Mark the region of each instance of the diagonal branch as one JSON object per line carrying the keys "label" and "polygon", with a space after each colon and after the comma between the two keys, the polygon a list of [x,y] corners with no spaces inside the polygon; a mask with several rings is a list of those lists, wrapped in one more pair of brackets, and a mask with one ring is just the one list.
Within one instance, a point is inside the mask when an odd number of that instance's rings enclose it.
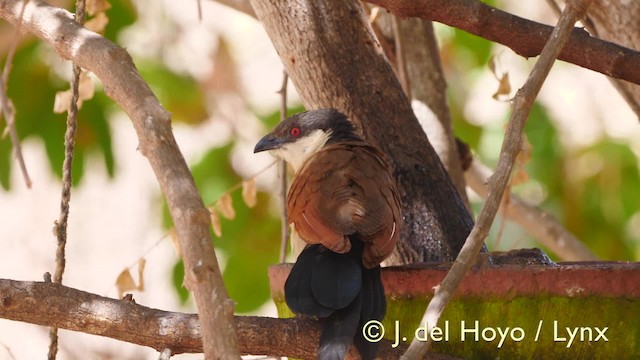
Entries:
{"label": "diagonal branch", "polygon": [[[515,95],[513,112],[507,128],[496,173],[491,177],[489,195],[479,215],[478,219],[451,269],[436,290],[435,294],[428,306],[422,319],[429,333],[438,323],[440,316],[477,256],[487,236],[501,202],[502,197],[511,174],[514,162],[522,147],[522,135],[526,121],[535,100],[554,62],[570,35],[575,22],[585,15],[588,7],[593,0],[570,0],[564,10],[539,59],[534,66],[527,80],[521,89]],[[431,344],[430,336],[424,343],[414,339],[401,359],[420,359],[426,354]]]}
{"label": "diagonal branch", "polygon": [[[5,60],[5,63],[0,80],[0,106],[2,109],[0,116],[4,115],[7,126],[6,130],[9,134],[12,144],[14,154],[22,172],[25,183],[27,188],[31,188],[32,184],[22,153],[20,139],[16,129],[15,118],[15,109],[7,94],[9,76],[11,69],[13,60],[20,36],[20,23],[18,23],[16,27],[14,37]],[[25,4],[29,0],[22,0]],[[21,12],[25,11],[23,5]],[[3,133],[0,138],[3,138],[5,134]]]}
{"label": "diagonal branch", "polygon": [[[400,17],[416,17],[439,22],[504,45],[523,57],[533,57],[540,54],[554,27],[524,19],[492,7],[477,0],[367,0],[367,2],[381,6]],[[616,78],[640,84],[640,52],[632,50],[616,44],[591,37],[588,33],[580,29],[573,29],[568,41],[557,58]]]}
{"label": "diagonal branch", "polygon": [[[548,248],[564,261],[595,261],[599,259],[587,247],[561,224],[555,217],[532,205],[514,194],[510,194],[507,201],[503,201],[501,205],[504,209],[505,215],[508,219],[516,223],[533,237]],[[484,199],[488,198],[489,192],[487,184],[492,174],[492,170],[475,159],[465,173],[465,178],[470,188]]]}
{"label": "diagonal branch", "polygon": [[[0,279],[0,318],[53,327],[107,337],[152,348],[161,351],[168,348],[173,354],[202,352],[201,333],[197,315],[159,310],[137,304],[133,301],[112,299],[49,282],[31,282]],[[291,319],[280,319],[252,316],[236,316],[234,320],[238,331],[240,352],[245,355],[253,354],[258,355],[287,356],[306,359],[316,357],[316,350],[313,344],[317,343],[320,331],[319,322],[308,319],[297,318]],[[385,358],[398,358],[406,348],[405,344],[393,349],[391,341],[383,340],[380,357]],[[435,355],[431,359],[452,359],[447,356]]]}
{"label": "diagonal branch", "polygon": [[208,211],[204,206],[185,161],[178,148],[172,132],[170,115],[163,107],[139,74],[129,54],[123,49],[97,34],[83,28],[74,21],[72,14],[41,1],[33,0],[28,2],[22,14],[22,0],[0,0],[0,17],[14,24],[22,23],[23,28],[49,43],[59,55],[96,74],[103,82],[106,94],[122,107],[131,119],[140,141],[139,150],[149,161],[165,197],[173,219],[185,266],[185,284],[194,294],[203,328],[204,353],[207,359],[222,358],[239,358],[235,328],[233,320],[234,304],[228,297],[213,249],[209,230],[210,220]]}

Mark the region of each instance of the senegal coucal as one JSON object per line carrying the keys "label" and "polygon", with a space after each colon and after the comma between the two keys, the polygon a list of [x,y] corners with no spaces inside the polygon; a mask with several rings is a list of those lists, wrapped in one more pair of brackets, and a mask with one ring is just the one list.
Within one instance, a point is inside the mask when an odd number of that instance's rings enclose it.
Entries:
{"label": "senegal coucal", "polygon": [[253,152],[268,151],[285,160],[293,167],[295,173],[287,198],[287,216],[292,228],[292,241],[298,237],[307,244],[297,259],[285,284],[285,299],[293,313],[320,318],[323,323],[317,358],[329,360],[343,359],[350,345],[354,343],[363,359],[375,359],[378,349],[377,344],[366,341],[362,334],[362,326],[370,320],[382,320],[386,310],[386,301],[380,275],[380,263],[394,250],[402,225],[401,209],[398,192],[388,164],[383,153],[363,140],[355,131],[354,127],[345,115],[333,109],[322,109],[297,114],[280,123],[274,130],[259,141]]}

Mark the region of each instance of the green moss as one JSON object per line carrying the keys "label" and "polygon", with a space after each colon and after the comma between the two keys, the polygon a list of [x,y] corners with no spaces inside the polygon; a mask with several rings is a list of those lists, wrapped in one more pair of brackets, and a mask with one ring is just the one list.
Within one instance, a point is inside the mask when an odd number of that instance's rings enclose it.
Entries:
{"label": "green moss", "polygon": [[[539,295],[535,297],[518,297],[507,300],[495,298],[472,298],[456,299],[445,310],[439,324],[442,330],[441,341],[433,343],[433,351],[469,359],[569,358],[592,359],[615,358],[640,358],[640,303],[637,299],[588,297],[578,298]],[[399,340],[408,344],[413,338],[430,298],[389,299],[388,310],[384,321],[385,337],[392,341],[396,341],[396,326]],[[276,303],[280,317],[291,317],[292,313],[281,300]],[[566,328],[575,333],[574,341],[569,345],[571,337]],[[463,325],[467,332],[461,332]]]}

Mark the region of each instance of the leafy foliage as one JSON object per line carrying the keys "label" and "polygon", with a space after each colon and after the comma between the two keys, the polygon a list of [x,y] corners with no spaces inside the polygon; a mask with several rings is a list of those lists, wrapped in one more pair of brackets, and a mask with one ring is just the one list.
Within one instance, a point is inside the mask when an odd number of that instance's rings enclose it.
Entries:
{"label": "leafy foliage", "polygon": [[[535,186],[541,189],[540,207],[553,214],[600,257],[607,259],[637,259],[640,255],[640,212],[637,205],[640,201],[640,174],[638,170],[638,156],[631,151],[628,145],[604,138],[594,145],[581,149],[566,149],[554,123],[542,105],[536,103],[525,131],[532,146],[532,157],[525,166],[531,182],[515,187],[515,191],[522,193]],[[277,262],[280,223],[271,210],[269,195],[258,192],[256,206],[251,209],[243,203],[240,190],[230,193],[234,216],[232,220],[220,216],[221,236],[214,239],[223,270],[225,284],[239,312],[254,311],[269,299],[267,267]],[[9,81],[9,94],[17,110],[17,129],[22,139],[38,138],[45,146],[52,173],[60,177],[64,154],[63,137],[65,129],[65,116],[52,113],[55,92],[68,89],[68,83],[58,78],[46,60],[50,52],[36,39],[25,39],[18,49]],[[467,121],[463,111],[469,96],[469,89],[478,73],[484,72],[494,50],[491,42],[458,30],[452,30],[453,35],[442,46],[443,62],[449,82],[449,100],[455,134],[470,145],[475,155],[487,163],[492,163],[497,155],[488,153],[481,148],[483,143],[501,141],[503,132],[501,125],[478,126]],[[196,126],[208,118],[206,88],[188,75],[175,73],[159,59],[135,59],[140,72],[163,104],[173,115],[173,120]],[[113,176],[116,169],[108,120],[111,112],[117,109],[102,91],[97,91],[93,99],[86,101],[79,113],[74,182],[79,185],[84,173],[85,160],[89,154],[98,153],[109,176]],[[230,155],[233,147],[232,142],[224,147],[209,149],[191,169],[206,205],[214,205],[228,189],[242,181],[230,164]],[[136,16],[132,3],[126,0],[113,0],[104,36],[116,42],[122,30],[135,22]],[[4,138],[0,143],[0,185],[7,191],[13,164],[10,141]],[[173,269],[173,282],[182,301],[187,301],[188,293],[182,286],[184,271],[182,262],[177,262]],[[275,111],[260,118],[267,129],[273,127],[279,122],[279,112]],[[166,206],[163,215],[165,228],[172,227]],[[222,66],[224,72],[237,71],[233,65]],[[304,111],[301,105],[290,109],[290,113]],[[233,61],[233,57],[226,53],[226,61]],[[491,94],[487,93],[487,101],[492,101]]]}
{"label": "leafy foliage", "polygon": [[[52,110],[55,93],[68,88],[68,83],[57,77],[50,69],[50,65],[46,60],[50,52],[47,47],[34,38],[28,38],[21,43],[16,52],[8,83],[8,95],[12,100],[17,111],[16,118],[16,128],[21,139],[38,138],[44,143],[52,172],[60,178],[64,153],[63,139],[66,126],[66,114],[54,114]],[[78,130],[73,175],[74,183],[79,184],[84,173],[84,161],[88,153],[95,152],[101,154],[108,174],[114,176],[115,166],[111,142],[111,135],[107,120],[113,104],[102,92],[98,92],[92,100],[85,102],[78,116]],[[112,7],[108,12],[110,21],[105,32],[105,36],[115,41],[122,30],[133,23],[136,17],[132,4],[127,0],[112,0]],[[7,138],[0,141],[0,184],[5,190],[9,190],[10,185],[9,181],[13,164],[11,144]]]}
{"label": "leafy foliage", "polygon": [[[16,128],[22,139],[33,137],[40,138],[44,143],[50,162],[52,172],[61,178],[62,164],[64,157],[64,149],[63,140],[66,127],[66,115],[53,113],[53,102],[56,92],[64,89],[68,84],[56,80],[51,81],[52,74],[48,67],[42,60],[42,46],[34,41],[21,48],[16,54],[10,78],[8,94],[12,99],[17,110],[16,121]],[[110,176],[114,174],[114,162],[111,144],[111,136],[107,121],[107,117],[112,103],[103,93],[97,93],[93,99],[85,103],[78,115],[78,128],[73,175],[74,182],[79,183],[83,174],[84,162],[87,152],[98,151],[102,153],[106,169]],[[11,171],[11,148],[6,140],[0,148],[0,182],[5,190],[9,190],[9,178]]]}
{"label": "leafy foliage", "polygon": [[202,91],[195,80],[189,76],[173,72],[162,63],[149,59],[138,62],[139,70],[142,76],[147,82],[163,105],[172,113],[172,120],[196,125],[207,118],[207,112],[204,106],[206,102]]}

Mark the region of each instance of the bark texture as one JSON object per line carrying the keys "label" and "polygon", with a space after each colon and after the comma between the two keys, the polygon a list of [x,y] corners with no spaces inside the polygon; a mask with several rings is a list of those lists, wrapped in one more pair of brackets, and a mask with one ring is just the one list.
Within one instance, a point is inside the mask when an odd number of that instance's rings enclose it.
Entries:
{"label": "bark texture", "polygon": [[410,85],[413,108],[430,141],[462,198],[468,206],[465,181],[462,166],[453,133],[446,89],[447,85],[441,65],[438,46],[431,21],[415,18],[399,20],[399,35],[405,45],[404,56]]}
{"label": "bark texture", "polygon": [[[530,21],[489,6],[477,0],[367,0],[367,2],[381,6],[396,15],[402,17],[415,17],[439,22],[504,45],[523,57],[532,57],[540,55],[543,47],[551,34],[553,27]],[[587,32],[579,28],[574,28],[572,34],[559,55],[559,59],[617,78],[640,84],[640,52],[590,36]],[[630,0],[626,3],[631,3],[635,0]]]}
{"label": "bark texture", "polygon": [[366,139],[382,149],[391,161],[401,194],[405,224],[397,251],[390,261],[395,264],[428,261],[441,261],[452,260],[460,249],[473,224],[472,220],[436,153],[424,134],[390,65],[384,56],[364,16],[362,6],[355,0],[302,1],[290,0],[283,1],[253,0],[252,4],[258,17],[262,22],[307,109],[335,108],[347,114],[362,131]]}
{"label": "bark texture", "polygon": [[[161,351],[168,348],[173,354],[202,352],[202,342],[200,325],[197,314],[191,314],[163,311],[139,305],[131,300],[120,300],[108,298],[49,282],[28,282],[0,279],[0,318],[47,326],[54,326],[59,328],[107,337],[152,348]],[[307,359],[316,358],[316,348],[311,344],[317,344],[321,327],[317,321],[302,318],[288,319],[279,319],[251,316],[235,316],[235,323],[238,330],[240,352],[244,355],[256,355],[287,356]],[[382,340],[380,357],[387,359],[399,358],[406,348],[404,344],[396,348],[391,348],[391,341]],[[451,359],[451,357],[434,354],[432,359]],[[355,358],[352,350],[351,359]]]}
{"label": "bark texture", "polygon": [[[640,1],[618,0],[596,0],[590,8],[589,14],[589,18],[592,22],[595,30],[595,36],[624,46],[636,50],[640,50]],[[640,120],[640,86],[626,82],[619,81],[613,83],[639,118]]]}

